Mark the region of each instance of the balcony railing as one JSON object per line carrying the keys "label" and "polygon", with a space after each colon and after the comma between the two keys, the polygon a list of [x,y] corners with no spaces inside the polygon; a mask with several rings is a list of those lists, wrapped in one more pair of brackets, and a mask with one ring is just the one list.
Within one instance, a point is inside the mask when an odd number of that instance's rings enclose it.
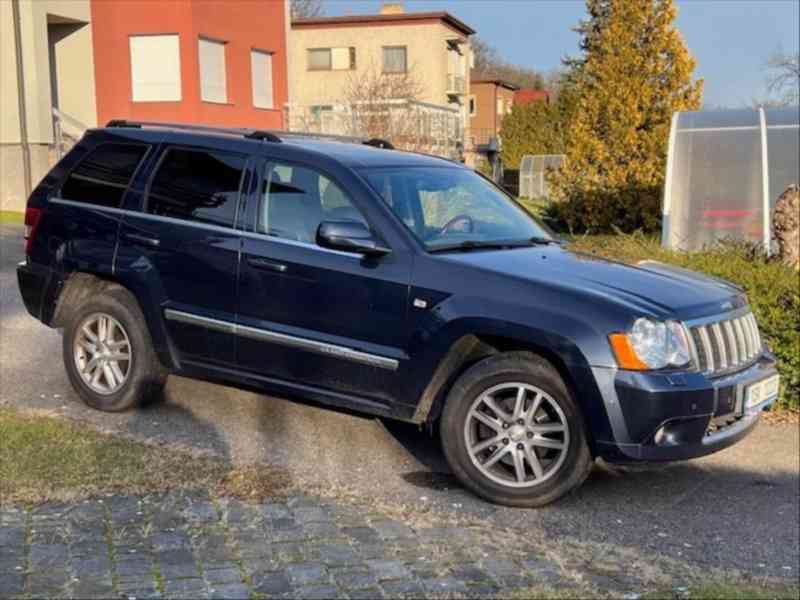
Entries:
{"label": "balcony railing", "polygon": [[463,76],[451,73],[447,76],[447,93],[451,95],[462,95],[466,93],[466,88],[465,79]]}
{"label": "balcony railing", "polygon": [[450,107],[419,101],[397,99],[322,106],[286,105],[285,112],[289,130],[306,133],[328,134],[388,140],[397,148],[428,153],[454,159],[460,158],[464,147],[464,128],[460,111]]}

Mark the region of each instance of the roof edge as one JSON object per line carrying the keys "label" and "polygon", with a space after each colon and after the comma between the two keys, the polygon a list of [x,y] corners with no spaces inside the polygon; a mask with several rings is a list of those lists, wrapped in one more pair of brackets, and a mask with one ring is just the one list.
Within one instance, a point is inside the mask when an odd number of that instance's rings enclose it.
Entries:
{"label": "roof edge", "polygon": [[417,12],[393,14],[357,15],[331,16],[293,19],[290,26],[300,28],[329,25],[348,24],[385,23],[408,21],[439,20],[468,36],[477,32],[459,19],[446,11],[436,11],[434,12]]}

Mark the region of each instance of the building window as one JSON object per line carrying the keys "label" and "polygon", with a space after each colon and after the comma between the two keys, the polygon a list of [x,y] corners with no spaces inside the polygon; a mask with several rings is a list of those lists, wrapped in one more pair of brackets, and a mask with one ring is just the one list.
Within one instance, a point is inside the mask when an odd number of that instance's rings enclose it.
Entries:
{"label": "building window", "polygon": [[475,116],[477,113],[477,106],[476,99],[475,95],[470,95],[469,98],[469,112],[470,116]]}
{"label": "building window", "polygon": [[221,152],[210,152],[173,148],[168,150],[152,180],[146,204],[147,212],[156,215],[228,227],[233,227],[235,221],[242,177],[246,160],[242,156]]}
{"label": "building window", "polygon": [[334,48],[316,48],[308,50],[308,70],[316,71],[321,70],[354,70],[356,67],[356,51],[354,47],[338,47]]}
{"label": "building window", "polygon": [[132,101],[137,102],[164,102],[181,100],[181,78],[179,36],[174,34],[167,35],[139,35],[130,37],[129,42],[131,65],[132,91]]}
{"label": "building window", "polygon": [[383,73],[407,73],[407,48],[404,46],[388,46],[383,48]]}
{"label": "building window", "polygon": [[252,83],[253,105],[257,108],[270,109],[274,108],[272,68],[272,54],[267,52],[256,50],[251,50],[251,67]]}
{"label": "building window", "polygon": [[225,56],[225,42],[199,38],[199,55],[201,98],[205,102],[227,103],[226,69]]}
{"label": "building window", "polygon": [[497,98],[496,102],[496,106],[497,114],[499,115],[503,115],[505,111],[504,110],[504,103],[502,98]]}

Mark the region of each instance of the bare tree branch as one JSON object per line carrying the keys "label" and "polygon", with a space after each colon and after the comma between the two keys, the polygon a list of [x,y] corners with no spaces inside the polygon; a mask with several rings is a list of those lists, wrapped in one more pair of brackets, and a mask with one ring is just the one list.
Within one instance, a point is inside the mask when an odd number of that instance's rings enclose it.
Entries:
{"label": "bare tree branch", "polygon": [[324,0],[290,0],[290,4],[291,16],[293,19],[298,18],[311,18],[325,15]]}
{"label": "bare tree branch", "polygon": [[777,51],[769,58],[766,64],[769,73],[767,79],[767,88],[770,93],[778,95],[777,102],[783,105],[792,105],[800,103],[800,55]]}

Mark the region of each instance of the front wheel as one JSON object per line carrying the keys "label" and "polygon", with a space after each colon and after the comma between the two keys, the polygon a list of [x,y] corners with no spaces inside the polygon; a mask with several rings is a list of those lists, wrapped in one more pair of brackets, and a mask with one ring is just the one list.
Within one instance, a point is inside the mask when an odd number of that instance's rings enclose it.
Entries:
{"label": "front wheel", "polygon": [[588,447],[582,415],[557,370],[540,356],[530,353],[516,352],[496,355],[484,360],[467,370],[457,381],[447,398],[440,426],[443,448],[449,464],[458,478],[470,489],[490,501],[511,506],[529,507],[542,506],[555,500],[581,484],[589,474],[593,461]]}

